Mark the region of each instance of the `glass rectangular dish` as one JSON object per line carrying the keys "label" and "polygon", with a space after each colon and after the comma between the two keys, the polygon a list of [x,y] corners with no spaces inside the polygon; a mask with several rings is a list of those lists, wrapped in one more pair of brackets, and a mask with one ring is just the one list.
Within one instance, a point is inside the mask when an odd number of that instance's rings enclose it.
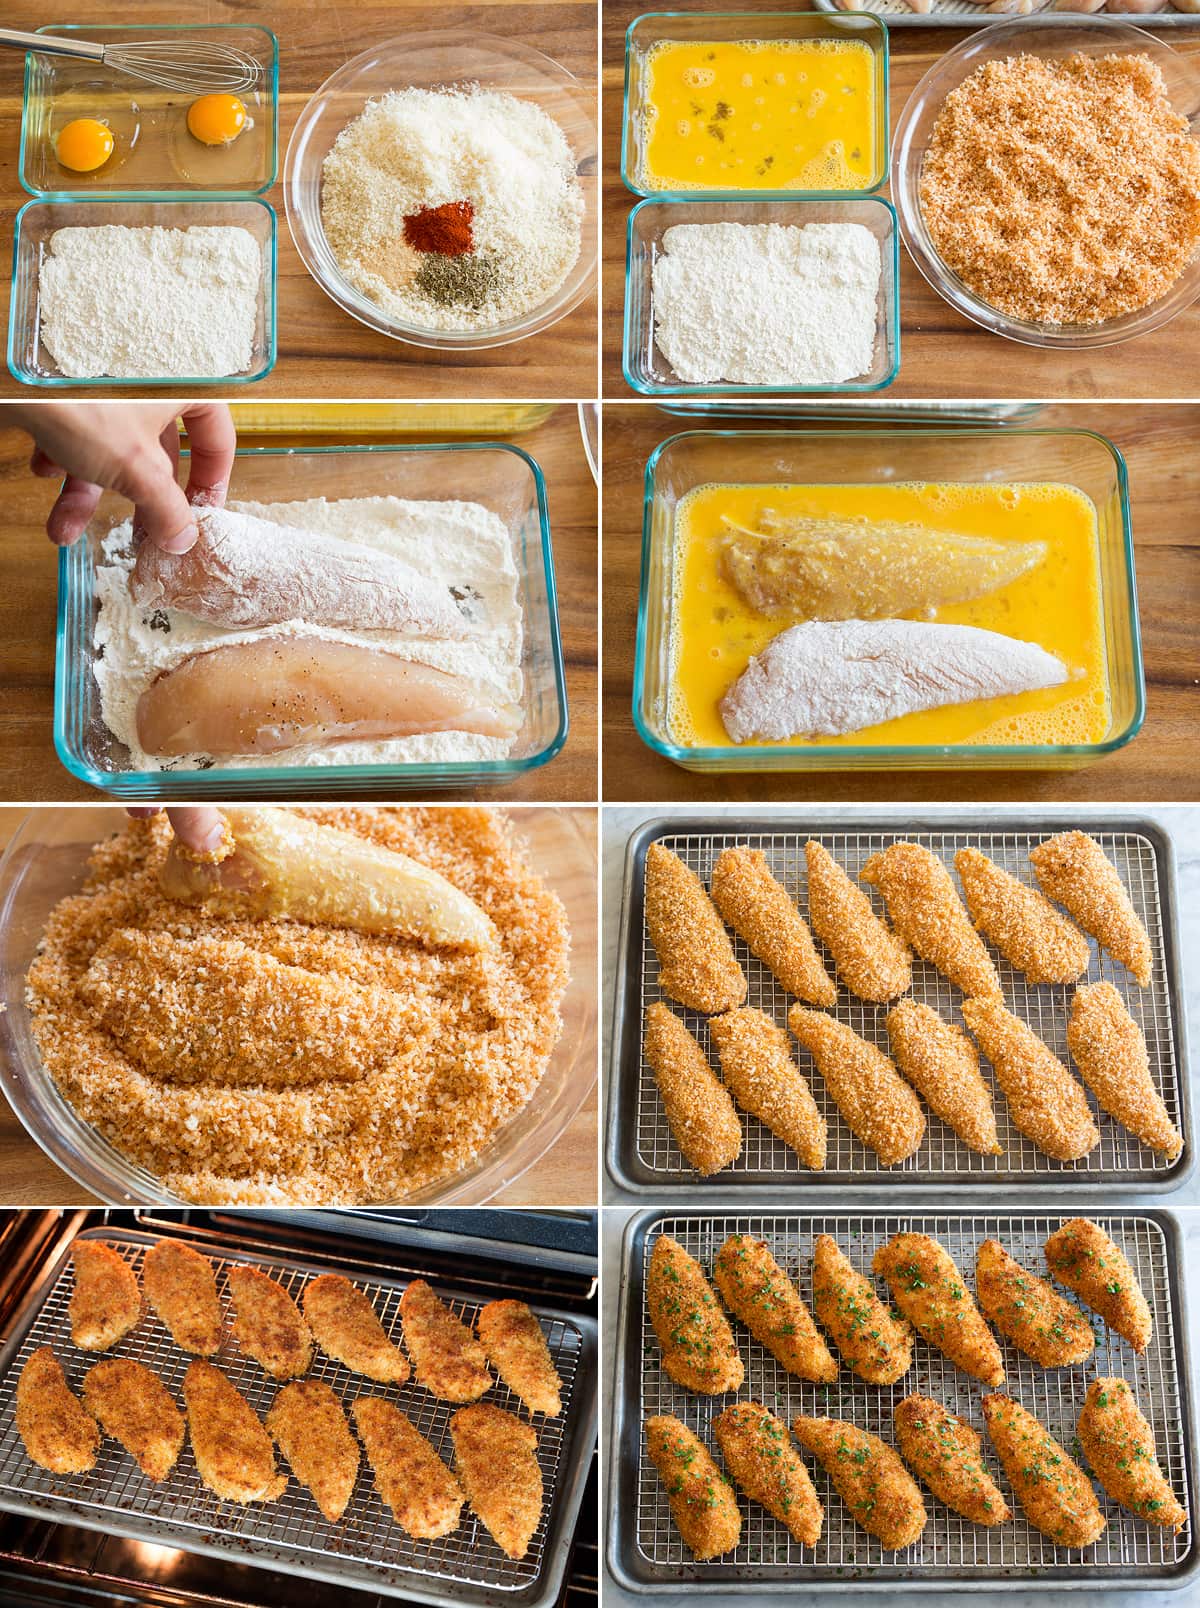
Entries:
{"label": "glass rectangular dish", "polygon": [[[888,27],[879,17],[868,13],[742,12],[650,12],[634,19],[626,33],[621,169],[623,182],[635,195],[681,195],[690,199],[713,192],[699,188],[682,191],[654,187],[646,182],[642,170],[644,157],[645,69],[650,50],[662,41],[821,40],[856,39],[869,45],[874,59],[874,164],[870,181],[855,191],[822,193],[864,194],[879,189],[889,176]],[[766,189],[742,193],[758,199],[800,195],[811,192]]]}
{"label": "glass rectangular dish", "polygon": [[[1009,429],[901,430],[693,431],[669,437],[650,455],[645,472],[642,560],[632,712],[635,728],[646,745],[683,768],[699,772],[804,772],[840,770],[1076,769],[1124,746],[1139,732],[1145,714],[1145,685],[1137,604],[1127,470],[1119,450],[1105,437],[1083,429]],[[1102,619],[1111,710],[1109,731],[1101,742],[1083,744],[935,745],[809,744],[803,746],[735,745],[688,747],[674,742],[669,730],[675,517],[680,500],[697,486],[710,483],[874,484],[916,480],[936,482],[1054,482],[1072,485],[1091,500],[1097,515]]]}
{"label": "glass rectangular dish", "polygon": [[[85,540],[60,551],[55,687],[54,742],[61,761],[73,775],[121,801],[259,800],[384,798],[506,782],[551,760],[566,739],[568,717],[547,502],[542,472],[533,458],[511,443],[457,442],[437,445],[400,444],[293,449],[239,448],[230,484],[231,499],[273,501],[382,495],[475,501],[495,512],[510,530],[523,616],[523,720],[513,755],[503,759],[360,765],[230,767],[172,772],[133,770],[127,748],[115,739],[102,719],[98,686],[94,674],[95,568],[100,539],[128,515],[128,505],[105,491]],[[186,480],[188,453],[181,454],[180,480]]]}
{"label": "glass rectangular dish", "polygon": [[[171,386],[181,390],[199,385],[244,385],[260,380],[273,370],[277,355],[276,300],[276,214],[268,202],[250,198],[210,197],[198,201],[186,198],[57,198],[26,202],[15,220],[7,354],[8,369],[21,384],[52,388]],[[187,228],[195,225],[240,227],[251,233],[262,247],[263,263],[254,343],[249,370],[230,376],[74,377],[63,375],[41,340],[39,297],[40,270],[54,232],[65,227],[105,226]]]}
{"label": "glass rectangular dish", "polygon": [[[628,224],[623,351],[623,374],[630,387],[641,394],[663,396],[731,396],[744,397],[854,394],[882,390],[894,381],[900,367],[899,238],[895,212],[890,202],[875,195],[832,199],[820,194],[789,200],[749,200],[743,191],[698,200],[649,197],[631,211]],[[665,230],[677,224],[719,223],[801,225],[812,223],[857,223],[869,229],[879,243],[882,265],[872,366],[866,374],[838,384],[797,384],[760,387],[722,382],[698,384],[680,381],[655,343],[652,276]]]}

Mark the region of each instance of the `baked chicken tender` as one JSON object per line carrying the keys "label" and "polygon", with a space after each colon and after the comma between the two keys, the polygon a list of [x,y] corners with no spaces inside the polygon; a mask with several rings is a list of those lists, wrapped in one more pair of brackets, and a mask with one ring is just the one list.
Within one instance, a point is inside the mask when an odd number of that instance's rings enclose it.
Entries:
{"label": "baked chicken tender", "polygon": [[839,1368],[793,1282],[776,1262],[767,1244],[748,1235],[731,1235],[718,1252],[714,1266],[714,1281],[726,1306],[791,1375],[817,1382],[834,1382]]}
{"label": "baked chicken tender", "polygon": [[659,843],[652,843],[646,852],[644,899],[645,920],[659,963],[659,984],[665,994],[686,1007],[710,1014],[735,1008],[745,1002],[748,986],[722,921],[698,877],[672,852]]}
{"label": "baked chicken tender", "polygon": [[815,1546],[820,1538],[824,1511],[806,1467],[791,1442],[786,1424],[757,1402],[739,1402],[724,1410],[713,1423],[713,1430],[728,1469],[741,1492],[764,1507],[803,1545]]}
{"label": "baked chicken tender", "polygon": [[481,1309],[476,1322],[476,1332],[501,1380],[516,1394],[530,1411],[553,1417],[560,1413],[562,1382],[551,1358],[545,1334],[537,1317],[525,1302],[504,1299],[490,1302]]}
{"label": "baked chicken tender", "polygon": [[487,1403],[458,1409],[449,1421],[457,1470],[470,1507],[509,1558],[523,1559],[540,1521],[544,1502],[543,1476],[537,1459],[538,1436],[530,1425],[501,1408]]}
{"label": "baked chicken tender", "polygon": [[662,1355],[662,1365],[669,1378],[682,1387],[702,1394],[720,1394],[740,1388],[745,1370],[729,1324],[701,1267],[674,1239],[659,1234],[651,1253],[646,1280],[646,1303]]}
{"label": "baked chicken tender", "polygon": [[83,1384],[83,1403],[107,1435],[119,1441],[149,1479],[157,1483],[168,1477],[176,1462],[185,1437],[185,1422],[172,1396],[155,1373],[134,1360],[110,1357],[91,1367]]}
{"label": "baked chicken tender", "polygon": [[1029,855],[1043,892],[1066,908],[1077,924],[1128,969],[1142,987],[1150,985],[1153,955],[1147,931],[1136,913],[1118,871],[1094,839],[1076,829],[1051,838],[1036,846]]}
{"label": "baked chicken tender", "polygon": [[896,1405],[893,1415],[896,1439],[901,1454],[910,1469],[943,1503],[972,1522],[985,1527],[994,1527],[1010,1519],[1012,1513],[983,1462],[981,1437],[972,1426],[930,1398],[914,1393]]}
{"label": "baked chicken tender", "polygon": [[386,1333],[368,1297],[348,1279],[336,1274],[322,1274],[306,1282],[301,1299],[304,1317],[320,1349],[354,1372],[376,1381],[403,1384],[408,1380],[411,1370],[407,1360]]}
{"label": "baked chicken tender", "polygon": [[142,1301],[137,1279],[131,1267],[112,1246],[95,1241],[81,1240],[74,1245],[71,1255],[74,1272],[74,1287],[69,1306],[73,1344],[83,1350],[104,1351],[114,1346],[133,1329],[141,1317]]}
{"label": "baked chicken tender", "polygon": [[1059,1546],[1085,1549],[1096,1542],[1107,1526],[1090,1480],[1039,1420],[1006,1394],[994,1393],[982,1397],[982,1408],[989,1435],[1019,1504],[1029,1522]]}
{"label": "baked chicken tender", "polygon": [[225,1375],[212,1364],[196,1359],[188,1368],[183,1385],[189,1436],[200,1478],[220,1499],[239,1503],[262,1502],[275,1500],[286,1487],[286,1477],[277,1472],[271,1439],[251,1407]]}
{"label": "baked chicken tender", "polygon": [[817,1320],[832,1339],[838,1352],[853,1372],[870,1385],[891,1385],[898,1381],[911,1367],[913,1344],[911,1328],[903,1317],[897,1319],[878,1297],[870,1281],[853,1267],[829,1235],[820,1235],[815,1242],[812,1277],[813,1307]]}
{"label": "baked chicken tender", "polygon": [[1140,1410],[1127,1383],[1121,1378],[1097,1378],[1091,1382],[1078,1423],[1078,1435],[1085,1458],[1105,1491],[1113,1500],[1150,1523],[1176,1530],[1187,1521],[1187,1510],[1179,1501],[1158,1463],[1152,1428]]}
{"label": "baked chicken tender", "polygon": [[648,1452],[664,1485],[674,1521],[687,1548],[697,1561],[705,1561],[731,1551],[740,1541],[742,1521],[734,1489],[725,1480],[704,1443],[676,1417],[665,1415],[648,1418],[645,1425]]}
{"label": "baked chicken tender", "polygon": [[1080,987],[1076,991],[1067,1030],[1067,1044],[1085,1082],[1103,1109],[1144,1143],[1173,1160],[1182,1152],[1183,1142],[1152,1079],[1146,1042],[1141,1029],[1128,1011],[1118,990],[1107,981]]}
{"label": "baked chicken tender", "polygon": [[35,1462],[52,1473],[62,1475],[87,1472],[94,1467],[101,1438],[96,1421],[70,1390],[61,1366],[47,1345],[33,1350],[23,1366],[15,1391],[15,1421],[27,1454]]}
{"label": "baked chicken tender", "polygon": [[889,1011],[885,1020],[893,1057],[901,1073],[926,1101],[932,1111],[956,1133],[969,1148],[981,1154],[1000,1154],[992,1094],[980,1071],[978,1052],[966,1034],[955,1024],[948,1023],[931,1007],[912,999],[903,1000]]}
{"label": "baked chicken tender", "polygon": [[1095,1347],[1094,1331],[1088,1318],[1044,1280],[1019,1265],[995,1239],[986,1239],[976,1253],[976,1288],[979,1304],[987,1318],[1009,1341],[1043,1368],[1050,1369],[1081,1363],[1091,1356]]}
{"label": "baked chicken tender", "polygon": [[877,917],[866,894],[858,888],[822,845],[812,840],[806,844],[808,907],[813,929],[832,955],[840,981],[855,995],[870,1002],[884,1003],[906,992],[911,985],[911,955],[906,945]]}
{"label": "baked chicken tender", "polygon": [[146,1254],[142,1269],[143,1290],[149,1303],[181,1349],[200,1356],[214,1355],[221,1346],[224,1323],[213,1266],[207,1257],[181,1242],[164,1239],[156,1243]]}
{"label": "baked chicken tender", "polygon": [[331,1523],[339,1522],[351,1499],[358,1475],[360,1458],[358,1445],[349,1427],[339,1399],[328,1385],[314,1378],[291,1381],[280,1390],[266,1416],[265,1425],[299,1482],[310,1491],[324,1517]]}
{"label": "baked chicken tender", "polygon": [[921,1492],[895,1451],[879,1438],[846,1421],[834,1418],[797,1416],[793,1421],[793,1431],[798,1441],[818,1458],[854,1519],[888,1551],[899,1551],[912,1545],[920,1538],[928,1518]]}
{"label": "baked chicken tender", "polygon": [[1083,1090],[1077,1080],[1032,1029],[1005,1008],[999,1000],[988,998],[965,999],[961,1007],[963,1018],[993,1067],[998,1083],[1007,1100],[1013,1125],[1051,1158],[1065,1162],[1081,1159],[1099,1143],[1100,1135]]}
{"label": "baked chicken tender", "polygon": [[956,852],[955,863],[964,891],[967,907],[976,927],[1031,984],[1073,983],[1086,972],[1091,954],[1085,935],[1037,891],[1018,880],[977,849],[969,846]]}
{"label": "baked chicken tender", "polygon": [[1096,1222],[1076,1217],[1063,1224],[1045,1243],[1045,1255],[1051,1274],[1070,1289],[1140,1354],[1145,1351],[1152,1336],[1152,1319],[1149,1307],[1128,1259]]}
{"label": "baked chicken tender", "polygon": [[359,1397],[353,1404],[354,1419],[374,1474],[376,1489],[398,1525],[415,1539],[436,1539],[457,1530],[466,1497],[460,1483],[424,1435],[418,1431],[404,1412],[390,1401],[376,1397]]}
{"label": "baked chicken tender", "polygon": [[712,1070],[701,1047],[680,1018],[663,1003],[656,1001],[647,1006],[643,1050],[660,1090],[670,1130],[686,1160],[702,1176],[708,1177],[729,1165],[741,1153],[742,1128],[729,1091]]}
{"label": "baked chicken tender", "polygon": [[764,852],[746,847],[731,847],[720,853],[712,874],[712,899],[724,921],[744,939],[753,954],[766,965],[787,992],[813,1004],[832,1006],[837,1002],[837,988],[826,971],[807,924],[789,894],[771,873]]}
{"label": "baked chicken tender", "polygon": [[426,1281],[417,1279],[408,1284],[401,1298],[400,1308],[406,1345],[414,1367],[417,1381],[439,1399],[456,1404],[477,1401],[493,1384],[484,1348],[471,1331],[435,1293]]}
{"label": "baked chicken tender", "polygon": [[917,1152],[925,1133],[925,1119],[915,1094],[883,1052],[862,1038],[847,1025],[826,1014],[795,1005],[789,1009],[788,1024],[801,1045],[811,1053],[833,1099],[856,1137],[877,1155],[883,1166],[894,1166]]}
{"label": "baked chicken tender", "polygon": [[898,1233],[877,1249],[873,1259],[873,1271],[887,1280],[897,1306],[926,1340],[947,1355],[961,1370],[993,1387],[1004,1382],[1005,1372],[1000,1348],[973,1299],[952,1257],[938,1241],[921,1233]]}
{"label": "baked chicken tender", "polygon": [[792,1055],[790,1043],[781,1028],[763,1012],[748,1006],[711,1019],[709,1029],[720,1059],[722,1075],[738,1105],[756,1117],[793,1149],[803,1164],[814,1171],[824,1169],[827,1150],[827,1127],[808,1083]]}
{"label": "baked chicken tender", "polygon": [[862,880],[881,889],[895,932],[919,955],[968,995],[1002,997],[996,969],[955,889],[948,871],[938,857],[920,845],[899,841],[870,857],[860,874]]}
{"label": "baked chicken tender", "polygon": [[294,1301],[278,1282],[255,1268],[236,1266],[229,1270],[228,1285],[236,1307],[233,1333],[242,1351],[256,1360],[271,1377],[282,1379],[298,1377],[306,1374],[312,1362],[313,1342],[311,1332]]}

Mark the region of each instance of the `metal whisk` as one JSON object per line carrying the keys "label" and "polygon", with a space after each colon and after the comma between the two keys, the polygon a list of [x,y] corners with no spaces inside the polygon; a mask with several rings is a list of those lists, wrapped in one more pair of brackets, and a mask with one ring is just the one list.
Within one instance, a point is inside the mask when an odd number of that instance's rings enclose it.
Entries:
{"label": "metal whisk", "polygon": [[153,40],[108,45],[80,39],[0,28],[0,45],[37,53],[89,61],[158,87],[185,94],[240,93],[255,88],[263,71],[251,55],[235,47],[216,41]]}

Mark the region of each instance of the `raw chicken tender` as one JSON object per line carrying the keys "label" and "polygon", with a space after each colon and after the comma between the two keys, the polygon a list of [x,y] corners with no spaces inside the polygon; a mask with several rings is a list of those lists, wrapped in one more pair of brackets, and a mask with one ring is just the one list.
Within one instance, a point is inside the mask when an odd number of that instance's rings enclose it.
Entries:
{"label": "raw chicken tender", "polygon": [[947,869],[936,855],[919,844],[897,841],[881,852],[871,856],[862,870],[861,879],[881,890],[896,931],[919,955],[968,995],[1001,997],[1001,988],[995,967],[955,889]]}
{"label": "raw chicken tender", "polygon": [[913,999],[904,999],[887,1013],[885,1021],[894,1060],[907,1081],[920,1093],[937,1116],[947,1123],[970,1148],[981,1154],[1000,1154],[992,1095],[980,1072],[978,1052],[962,1029],[943,1020],[932,1008]]}
{"label": "raw chicken tender", "polygon": [[740,1388],[745,1371],[729,1324],[700,1265],[671,1237],[659,1234],[652,1249],[646,1277],[646,1304],[662,1355],[662,1365],[669,1378],[686,1389],[705,1394],[720,1394]]}
{"label": "raw chicken tender", "polygon": [[731,1551],[740,1540],[742,1523],[735,1492],[721,1474],[707,1447],[686,1425],[671,1415],[648,1418],[645,1427],[648,1452],[664,1484],[674,1521],[686,1546],[697,1561],[705,1561]]}
{"label": "raw chicken tender", "polygon": [[807,925],[790,896],[772,874],[762,851],[734,846],[721,852],[712,874],[712,899],[722,917],[747,943],[752,953],[769,968],[788,992],[810,1003],[831,1006],[837,1001],[837,988],[826,972]]}
{"label": "raw chicken tender", "polygon": [[710,1032],[720,1058],[723,1079],[740,1106],[760,1120],[794,1150],[804,1165],[814,1170],[824,1169],[828,1130],[808,1084],[792,1056],[786,1035],[768,1015],[751,1007],[743,1007],[710,1020]]}
{"label": "raw chicken tender", "polygon": [[1049,1156],[1063,1162],[1080,1160],[1099,1143],[1100,1136],[1081,1085],[1030,1027],[1006,1009],[998,998],[969,998],[962,1003],[963,1018],[991,1063],[1008,1104],[1014,1126]]}
{"label": "raw chicken tender", "polygon": [[1142,987],[1150,985],[1153,954],[1148,935],[1135,910],[1117,870],[1094,839],[1078,830],[1060,834],[1036,846],[1029,855],[1044,893],[1063,904],[1077,923],[1129,970]]}
{"label": "raw chicken tender", "polygon": [[963,848],[955,855],[955,865],[964,889],[967,906],[976,927],[996,945],[1005,958],[1033,984],[1075,982],[1088,968],[1090,953],[1086,937],[1041,895],[1002,869],[976,848]]}
{"label": "raw chicken tender", "polygon": [[731,1009],[744,1003],[748,986],[725,928],[713,904],[696,874],[660,842],[649,845],[645,862],[644,907],[646,924],[659,962],[659,985],[667,995],[688,1008],[709,1013]]}
{"label": "raw chicken tender", "polygon": [[857,1138],[875,1153],[884,1166],[894,1166],[917,1151],[925,1135],[925,1119],[915,1094],[885,1054],[834,1017],[794,1004],[788,1014],[788,1025],[802,1045],[811,1053],[836,1104]]}
{"label": "raw chicken tender", "polygon": [[919,1489],[895,1451],[878,1437],[843,1419],[799,1416],[792,1421],[795,1438],[821,1462],[855,1522],[880,1541],[885,1550],[898,1551],[913,1545],[921,1537],[928,1515]]}
{"label": "raw chicken tender", "polygon": [[727,1239],[718,1253],[714,1266],[714,1281],[726,1306],[744,1323],[756,1340],[780,1362],[789,1373],[816,1382],[834,1382],[839,1369],[794,1284],[775,1260],[766,1244],[742,1233]]}
{"label": "raw chicken tender", "polygon": [[806,1468],[790,1440],[786,1424],[755,1401],[735,1403],[714,1420],[713,1430],[726,1464],[739,1488],[751,1499],[763,1505],[802,1545],[815,1546],[820,1538],[824,1512]]}
{"label": "raw chicken tender", "polygon": [[643,1049],[659,1088],[671,1132],[688,1163],[702,1176],[709,1176],[729,1165],[741,1153],[742,1130],[730,1093],[711,1068],[699,1044],[678,1016],[659,1000],[647,1006]]}
{"label": "raw chicken tender", "polygon": [[911,956],[907,947],[875,914],[868,896],[860,890],[820,844],[812,840],[806,844],[809,915],[815,932],[833,956],[840,980],[852,993],[869,1002],[884,1003],[906,992],[911,985]]}
{"label": "raw chicken tender", "polygon": [[1183,1142],[1151,1077],[1146,1041],[1116,988],[1106,981],[1077,989],[1067,1030],[1068,1046],[1081,1074],[1102,1108],[1143,1142],[1173,1160],[1182,1152]]}

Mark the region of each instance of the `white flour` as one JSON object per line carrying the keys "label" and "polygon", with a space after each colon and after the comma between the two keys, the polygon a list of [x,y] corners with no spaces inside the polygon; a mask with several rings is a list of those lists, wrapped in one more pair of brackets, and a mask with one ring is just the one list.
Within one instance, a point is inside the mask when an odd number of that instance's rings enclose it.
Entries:
{"label": "white flour", "polygon": [[834,384],[860,376],[871,368],[875,344],[881,262],[880,247],[871,232],[860,224],[758,225],[718,223],[706,225],[679,224],[666,229],[652,272],[652,305],[657,346],[681,382],[700,384],[721,382],[752,385]]}
{"label": "white flour", "polygon": [[180,376],[203,377],[235,375],[248,369],[252,361],[260,286],[264,270],[262,251],[254,236],[243,228],[194,226],[186,229],[101,225],[55,230],[39,272],[39,305],[42,341],[64,375],[75,378]]}
{"label": "white flour", "polygon": [[[480,627],[470,637],[450,642],[390,631],[355,631],[309,626],[299,619],[256,630],[222,628],[171,609],[143,610],[133,602],[128,584],[135,557],[131,520],[114,528],[102,543],[103,561],[97,566],[96,593],[100,605],[94,641],[102,653],[95,665],[103,718],[114,735],[129,748],[133,769],[207,769],[211,762],[202,755],[159,761],[139,748],[136,727],[137,700],[152,680],[195,652],[224,643],[309,634],[369,645],[467,678],[505,703],[521,703],[523,621],[510,534],[499,516],[478,504],[453,501],[409,501],[390,496],[331,501],[321,498],[289,503],[230,502],[231,509],[380,549],[433,576],[465,596],[465,608]],[[220,767],[389,764],[504,758],[517,741],[461,732],[438,732],[387,741],[297,747],[273,754],[223,758]]]}

